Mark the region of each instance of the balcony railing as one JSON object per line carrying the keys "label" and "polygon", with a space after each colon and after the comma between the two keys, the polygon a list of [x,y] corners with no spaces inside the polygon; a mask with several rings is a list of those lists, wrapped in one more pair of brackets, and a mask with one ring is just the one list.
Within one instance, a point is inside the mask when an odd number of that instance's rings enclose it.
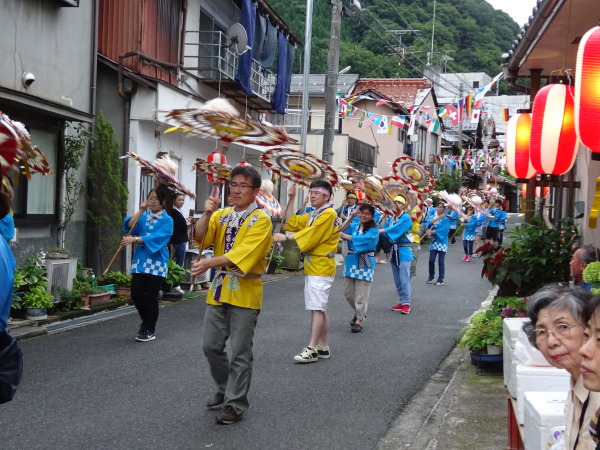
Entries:
{"label": "balcony railing", "polygon": [[[199,78],[208,81],[222,82],[234,80],[238,70],[239,56],[229,44],[226,34],[219,32],[187,31],[184,54],[185,60],[184,69],[191,71],[197,71]],[[254,94],[270,103],[275,88],[276,74],[258,64],[256,60],[253,60],[251,70],[251,81],[250,86]]]}

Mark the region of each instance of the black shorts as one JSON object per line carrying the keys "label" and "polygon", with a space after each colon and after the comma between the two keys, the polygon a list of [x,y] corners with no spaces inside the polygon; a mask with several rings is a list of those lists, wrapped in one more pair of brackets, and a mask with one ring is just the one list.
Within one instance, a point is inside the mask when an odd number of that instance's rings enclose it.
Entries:
{"label": "black shorts", "polygon": [[383,250],[384,254],[389,254],[391,250],[392,246],[387,236],[380,235],[376,250],[376,252],[379,252]]}
{"label": "black shorts", "polygon": [[488,226],[486,232],[485,236],[485,240],[489,240],[496,241],[498,240],[498,232],[499,228],[498,227],[494,227]]}

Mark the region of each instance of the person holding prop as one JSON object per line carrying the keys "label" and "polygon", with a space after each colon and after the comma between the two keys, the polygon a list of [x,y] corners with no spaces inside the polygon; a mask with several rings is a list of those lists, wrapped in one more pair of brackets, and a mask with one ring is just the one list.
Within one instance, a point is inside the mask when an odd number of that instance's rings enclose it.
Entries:
{"label": "person holding prop", "polygon": [[[344,296],[354,311],[354,316],[350,322],[351,330],[354,334],[362,331],[362,324],[366,317],[368,306],[369,293],[375,269],[375,251],[379,238],[379,232],[374,218],[375,210],[373,206],[368,204],[363,204],[358,209],[354,210],[341,227],[340,238],[348,242],[348,253],[345,259],[344,282]],[[359,224],[352,220],[358,216]],[[347,228],[349,233],[343,233]]]}
{"label": "person holding prop", "polygon": [[[305,255],[304,265],[305,281],[304,295],[306,309],[311,311],[311,335],[309,343],[302,352],[294,357],[294,361],[301,363],[317,362],[319,358],[329,358],[330,354],[328,337],[329,321],[327,310],[329,291],[334,280],[336,270],[336,266],[334,257],[338,246],[341,221],[338,217],[331,201],[333,191],[330,182],[319,180],[312,182],[309,187],[310,202],[313,209],[309,214],[292,215],[283,230],[296,233],[290,236],[281,233],[275,233],[274,238],[278,243],[290,239],[296,241],[300,249]],[[294,202],[297,188],[293,185],[288,193],[288,202]]]}
{"label": "person holding prop", "polygon": [[[23,370],[23,357],[16,340],[7,332],[8,320],[12,303],[13,285],[16,262],[6,240],[0,237],[0,357],[0,404],[12,401],[21,379]],[[0,219],[9,214],[11,203],[8,193],[0,191]]]}
{"label": "person holding prop", "polygon": [[405,210],[407,199],[402,195],[397,195],[394,200],[398,214],[388,219],[384,227],[378,231],[383,234],[392,242],[391,261],[391,266],[396,290],[399,296],[399,300],[398,304],[392,307],[392,311],[396,311],[405,314],[410,314],[411,298],[410,273],[410,268],[413,257],[411,247],[413,221]]}
{"label": "person holding prop", "polygon": [[[267,265],[266,257],[272,244],[272,220],[258,205],[255,199],[260,190],[262,180],[259,172],[253,166],[235,166],[230,174],[230,207],[219,209],[219,195],[213,192],[205,202],[204,215],[197,220],[194,230],[194,238],[201,250],[214,245],[214,257],[194,261],[191,274],[196,277],[211,269],[216,269],[207,297],[207,304],[203,329],[203,350],[208,362],[212,376],[217,385],[217,394],[205,404],[208,409],[220,409],[215,418],[218,424],[232,424],[243,419],[243,413],[249,408],[248,395],[252,374],[254,331],[262,305],[263,287],[261,276]],[[231,353],[229,358],[225,350],[228,339]]]}
{"label": "person holding prop", "polygon": [[449,222],[445,212],[446,208],[443,202],[439,202],[436,206],[436,215],[429,223],[428,229],[426,233],[431,239],[430,247],[429,268],[429,277],[426,283],[430,284],[434,282],[435,272],[435,263],[436,257],[438,258],[439,270],[438,278],[434,285],[440,286],[444,285],[445,269],[445,257],[448,247],[448,238]]}
{"label": "person holding prop", "polygon": [[[131,285],[131,295],[142,322],[134,340],[141,342],[151,341],[155,339],[155,328],[159,314],[158,298],[160,290],[168,272],[169,251],[167,245],[173,233],[173,220],[164,210],[166,198],[166,189],[156,189],[151,192],[146,201],[141,204],[138,212],[133,216],[125,217],[121,231],[128,233],[120,242],[121,246],[137,244],[133,257],[131,269],[132,278]],[[150,212],[145,212],[149,208]]]}

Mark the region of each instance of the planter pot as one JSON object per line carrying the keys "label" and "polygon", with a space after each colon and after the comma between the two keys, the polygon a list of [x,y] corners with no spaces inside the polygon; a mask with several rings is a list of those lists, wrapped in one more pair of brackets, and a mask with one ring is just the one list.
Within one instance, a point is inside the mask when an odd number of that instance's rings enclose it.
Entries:
{"label": "planter pot", "polygon": [[502,354],[502,347],[500,346],[491,345],[487,345],[487,354],[490,355],[497,355]]}
{"label": "planter pot", "polygon": [[164,301],[178,301],[182,299],[183,295],[183,294],[176,291],[170,291],[168,292],[163,292],[162,299]]}
{"label": "planter pot", "polygon": [[272,262],[267,266],[267,270],[266,273],[269,274],[275,274],[275,272],[278,266],[274,263]]}
{"label": "planter pot", "polygon": [[31,308],[27,307],[26,310],[26,319],[31,320],[43,320],[47,318],[47,309],[45,308]]}
{"label": "planter pot", "polygon": [[66,259],[70,256],[67,254],[50,252],[45,255],[46,259]]}
{"label": "planter pot", "polygon": [[109,291],[104,293],[96,294],[89,295],[89,306],[92,307],[98,306],[110,303],[111,299],[111,295]]}
{"label": "planter pot", "polygon": [[131,298],[131,288],[126,288],[120,287],[122,288],[116,288],[116,294],[117,296]]}

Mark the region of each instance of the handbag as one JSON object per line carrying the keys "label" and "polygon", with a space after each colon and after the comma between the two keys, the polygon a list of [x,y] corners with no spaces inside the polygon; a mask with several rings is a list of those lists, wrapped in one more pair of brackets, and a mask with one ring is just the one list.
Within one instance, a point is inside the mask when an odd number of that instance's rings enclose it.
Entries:
{"label": "handbag", "polygon": [[8,402],[12,400],[15,394],[21,379],[23,371],[23,360],[22,353],[18,346],[16,339],[5,330],[0,333],[0,404]]}

